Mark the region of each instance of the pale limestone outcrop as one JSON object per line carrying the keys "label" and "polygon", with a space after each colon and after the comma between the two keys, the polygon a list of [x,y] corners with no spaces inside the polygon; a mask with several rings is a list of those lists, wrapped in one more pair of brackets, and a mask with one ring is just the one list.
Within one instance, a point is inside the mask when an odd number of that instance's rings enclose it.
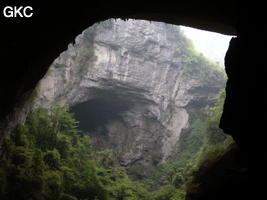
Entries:
{"label": "pale limestone outcrop", "polygon": [[[181,48],[180,40],[181,34],[176,26],[155,22],[130,20],[126,21],[112,19],[95,25],[87,29],[77,37],[74,44],[70,44],[67,50],[60,55],[54,62],[45,78],[39,84],[39,94],[35,101],[35,107],[41,106],[45,107],[55,104],[68,104],[75,109],[79,104],[89,102],[90,106],[96,109],[96,115],[107,112],[111,117],[105,117],[93,127],[86,131],[93,137],[96,148],[112,148],[121,164],[126,166],[141,161],[148,166],[166,160],[174,151],[174,147],[178,144],[181,131],[188,126],[189,116],[187,109],[190,103],[199,99],[204,102],[202,108],[208,105],[216,91],[223,87],[224,83],[220,82],[209,86],[213,90],[207,89],[205,93],[199,94],[193,91],[198,88],[208,87],[199,76],[188,77],[184,73],[183,57],[177,56],[177,49]],[[98,112],[96,106],[101,107]],[[112,118],[112,113],[117,117]],[[88,123],[93,123],[91,119]],[[101,130],[105,134],[100,134]]]}

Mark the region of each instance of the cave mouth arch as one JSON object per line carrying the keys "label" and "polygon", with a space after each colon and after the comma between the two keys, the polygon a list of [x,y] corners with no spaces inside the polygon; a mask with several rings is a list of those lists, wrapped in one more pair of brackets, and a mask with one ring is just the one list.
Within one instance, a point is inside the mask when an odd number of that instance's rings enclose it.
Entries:
{"label": "cave mouth arch", "polygon": [[[208,104],[214,104],[214,95],[220,88],[224,87],[225,81],[222,69],[211,62],[207,62],[204,56],[194,52],[180,29],[176,26],[159,22],[150,22],[142,20],[131,20],[125,21],[118,19],[111,19],[90,27],[75,39],[75,43],[69,45],[68,50],[64,52],[57,58],[40,84],[39,105],[46,104],[69,104],[76,117],[80,122],[80,128],[95,139],[94,144],[100,150],[107,148],[117,148],[115,153],[118,157],[119,163],[125,167],[145,161],[147,166],[164,162],[176,152],[182,151],[178,143],[182,131],[190,124],[200,125],[195,118],[191,119],[191,113],[204,112]],[[204,118],[203,114],[198,118]],[[116,136],[116,132],[121,133]]]}
{"label": "cave mouth arch", "polygon": [[[231,131],[231,126],[229,132],[233,131],[232,129]],[[22,58],[23,56],[24,55],[20,56],[18,56]],[[45,71],[43,70],[39,70],[43,72]],[[14,61],[12,61],[13,65],[14,63]],[[28,85],[31,85],[31,81],[30,84]],[[247,66],[249,65],[244,65]],[[48,36],[48,38],[49,38],[49,37]],[[66,42],[65,41],[65,43],[66,43]],[[61,47],[62,49],[62,46]],[[54,51],[53,52],[54,54]],[[8,58],[9,58],[9,57],[8,56]],[[10,58],[10,60],[11,60],[11,59]],[[42,62],[42,64],[43,64],[43,63]],[[15,66],[16,65],[14,65],[14,66]],[[12,69],[12,71],[13,71],[13,70]],[[42,74],[43,74],[43,73],[42,72]],[[37,79],[38,79],[38,78],[37,77]],[[33,82],[34,82],[34,81],[33,80]],[[24,87],[24,89],[25,89],[25,88]],[[27,89],[27,88],[26,87],[26,89]],[[22,91],[23,91],[23,90],[22,89]],[[19,95],[18,94],[18,96],[19,96]],[[236,130],[236,129],[235,128],[235,130]],[[237,130],[238,130],[238,129],[237,128]]]}

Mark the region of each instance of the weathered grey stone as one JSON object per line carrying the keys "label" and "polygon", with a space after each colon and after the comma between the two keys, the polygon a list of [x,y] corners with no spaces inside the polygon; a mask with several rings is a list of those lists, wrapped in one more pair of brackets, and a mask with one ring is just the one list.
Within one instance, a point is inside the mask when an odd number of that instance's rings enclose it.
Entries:
{"label": "weathered grey stone", "polygon": [[[75,43],[68,46],[68,50],[62,53],[54,62],[45,78],[39,83],[40,91],[38,96],[35,100],[35,107],[47,107],[54,104],[68,104],[72,107],[84,102],[104,102],[102,106],[110,109],[109,113],[115,112],[116,106],[124,107],[118,114],[119,118],[110,118],[87,133],[93,137],[95,148],[112,148],[120,163],[125,166],[142,161],[144,165],[165,161],[173,153],[173,149],[177,145],[181,131],[188,126],[189,114],[186,108],[189,104],[200,99],[204,102],[203,108],[208,105],[217,90],[223,87],[223,82],[209,86],[214,89],[200,94],[193,89],[202,88],[208,87],[199,76],[189,77],[184,75],[182,58],[176,55],[177,48],[182,48],[179,39],[181,34],[176,26],[155,22],[130,20],[126,21],[113,19],[95,25],[89,28],[76,38]],[[105,134],[99,134],[103,130]]]}

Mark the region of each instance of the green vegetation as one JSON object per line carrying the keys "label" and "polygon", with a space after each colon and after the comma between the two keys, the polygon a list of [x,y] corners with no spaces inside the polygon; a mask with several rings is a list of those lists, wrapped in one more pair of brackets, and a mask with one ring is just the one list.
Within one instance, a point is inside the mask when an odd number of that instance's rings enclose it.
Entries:
{"label": "green vegetation", "polygon": [[180,58],[182,63],[184,76],[185,75],[189,77],[196,76],[200,78],[204,83],[217,82],[224,82],[225,78],[225,75],[223,71],[223,68],[218,65],[218,64],[211,61],[207,58],[201,53],[197,52],[194,48],[192,41],[186,37],[182,31],[178,27],[179,37],[180,35],[179,42],[179,46],[176,50],[176,56]]}
{"label": "green vegetation", "polygon": [[[192,186],[192,182],[194,178],[197,174],[199,169],[203,164],[212,160],[220,155],[225,152],[233,141],[231,137],[224,134],[221,129],[218,128],[220,116],[221,116],[222,112],[223,105],[225,97],[225,92],[223,89],[217,96],[217,100],[215,106],[210,109],[210,115],[209,119],[205,122],[201,121],[204,120],[197,118],[192,121],[192,125],[184,133],[182,144],[182,150],[177,158],[173,158],[167,162],[159,164],[152,180],[149,180],[148,183],[150,183],[150,187],[156,190],[155,194],[159,193],[164,196],[165,193],[165,198],[158,198],[161,199],[184,199],[185,194],[188,186]],[[175,188],[174,191],[176,192],[172,192],[171,188]]]}
{"label": "green vegetation", "polygon": [[197,161],[198,165],[200,165],[209,160],[211,160],[227,150],[227,149],[233,142],[233,141],[232,137],[225,134],[223,132],[219,127],[219,123],[221,116],[222,113],[225,96],[225,90],[221,90],[217,96],[216,98],[217,100],[215,106],[211,108],[211,114],[210,118],[206,121],[204,144],[201,148],[199,152],[198,160]]}
{"label": "green vegetation", "polygon": [[[194,178],[200,166],[224,152],[233,141],[218,128],[219,121],[222,111],[225,94],[224,89],[217,95],[217,103],[210,110],[210,115],[207,121],[203,117],[191,115],[190,127],[183,132],[179,155],[167,162],[158,164],[156,169],[148,175],[141,165],[136,165],[131,170],[141,177],[145,175],[149,177],[142,182],[133,181],[129,179],[125,168],[120,166],[116,163],[111,150],[106,150],[98,152],[94,151],[91,142],[91,138],[78,130],[78,123],[70,112],[67,106],[61,107],[57,106],[46,109],[41,108],[37,109],[28,116],[24,124],[20,124],[10,136],[4,139],[0,151],[0,200],[106,200],[184,200],[187,188]],[[221,68],[216,64],[211,62],[201,54],[195,51],[192,42],[184,36],[182,32],[178,29],[180,36],[179,40],[180,44],[176,51],[177,57],[181,58],[184,75],[189,77],[197,76],[206,84],[217,82],[224,82],[225,78]],[[92,43],[92,39],[94,35],[93,29],[85,39],[89,41],[90,45],[81,47],[81,51],[76,56],[77,62],[84,66],[96,60]],[[39,92],[40,88],[37,87],[34,92],[36,96]]]}
{"label": "green vegetation", "polygon": [[48,110],[40,108],[34,111],[27,119],[24,125],[20,125],[11,137],[5,139],[3,147],[2,158],[0,165],[0,199],[21,199],[19,200],[28,199],[67,200],[84,199],[92,200],[121,199],[147,199],[148,194],[141,185],[130,181],[126,174],[125,169],[115,165],[110,151],[93,152],[91,145],[91,141],[89,136],[84,136],[77,129],[77,122],[69,112],[67,107],[54,107]]}
{"label": "green vegetation", "polygon": [[[141,177],[139,182],[130,180],[126,173],[126,169],[116,164],[112,151],[108,150],[97,152],[93,150],[90,137],[85,135],[77,129],[78,122],[73,117],[66,106],[61,107],[57,106],[46,109],[40,108],[31,113],[24,124],[20,124],[11,136],[4,139],[0,154],[1,158],[0,169],[0,200],[13,200],[17,199],[24,200],[34,199],[41,200],[184,200],[187,188],[191,184],[200,166],[224,152],[233,141],[222,132],[218,127],[225,96],[224,89],[218,94],[215,106],[210,109],[210,115],[207,122],[203,116],[191,114],[190,122],[191,126],[182,133],[179,156],[171,159],[167,162],[158,164],[157,168],[148,174],[139,164],[130,169]],[[176,52],[183,64],[183,74],[190,77],[197,76],[206,84],[225,80],[224,74],[219,66],[211,62],[194,50],[192,43],[180,32],[180,45]],[[92,46],[86,46],[77,57],[80,64],[96,60]],[[34,92],[39,93],[39,87]]]}
{"label": "green vegetation", "polygon": [[204,162],[215,157],[224,152],[228,145],[232,142],[230,138],[226,137],[218,127],[218,123],[223,105],[223,101],[225,94],[223,90],[217,97],[217,103],[211,110],[211,117],[205,124],[199,119],[194,120],[190,129],[190,133],[184,139],[184,148],[178,157],[167,162],[159,164],[152,178],[147,180],[143,183],[133,181],[128,178],[125,168],[119,166],[115,163],[111,150],[107,150],[99,152],[94,152],[92,148],[90,137],[78,131],[77,127],[78,123],[69,112],[67,107],[53,107],[49,109],[38,108],[27,119],[24,125],[19,125],[10,138],[5,138],[2,150],[0,168],[0,199],[7,200],[19,199],[72,200],[162,200],[181,200],[185,198],[186,185],[192,180],[199,166]]}

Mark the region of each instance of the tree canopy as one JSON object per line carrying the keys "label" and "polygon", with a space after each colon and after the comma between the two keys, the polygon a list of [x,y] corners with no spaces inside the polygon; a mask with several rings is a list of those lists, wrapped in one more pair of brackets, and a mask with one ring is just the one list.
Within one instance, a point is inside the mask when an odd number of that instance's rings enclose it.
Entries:
{"label": "tree canopy", "polygon": [[119,166],[114,160],[112,150],[106,150],[98,152],[94,152],[91,142],[91,138],[81,133],[78,129],[78,123],[70,112],[67,106],[54,106],[49,109],[39,108],[30,114],[24,124],[20,124],[14,132],[9,138],[5,138],[3,146],[2,160],[0,164],[0,198],[4,200],[27,200],[32,199],[43,200],[181,200],[185,198],[186,184],[192,179],[200,164],[224,151],[231,142],[230,138],[226,137],[218,127],[220,117],[223,105],[223,101],[225,94],[223,90],[217,97],[217,103],[211,109],[210,119],[205,123],[199,119],[195,119],[190,128],[190,132],[184,139],[185,147],[178,157],[167,162],[159,164],[152,178],[149,179],[144,182],[139,182],[130,180],[124,167]]}

